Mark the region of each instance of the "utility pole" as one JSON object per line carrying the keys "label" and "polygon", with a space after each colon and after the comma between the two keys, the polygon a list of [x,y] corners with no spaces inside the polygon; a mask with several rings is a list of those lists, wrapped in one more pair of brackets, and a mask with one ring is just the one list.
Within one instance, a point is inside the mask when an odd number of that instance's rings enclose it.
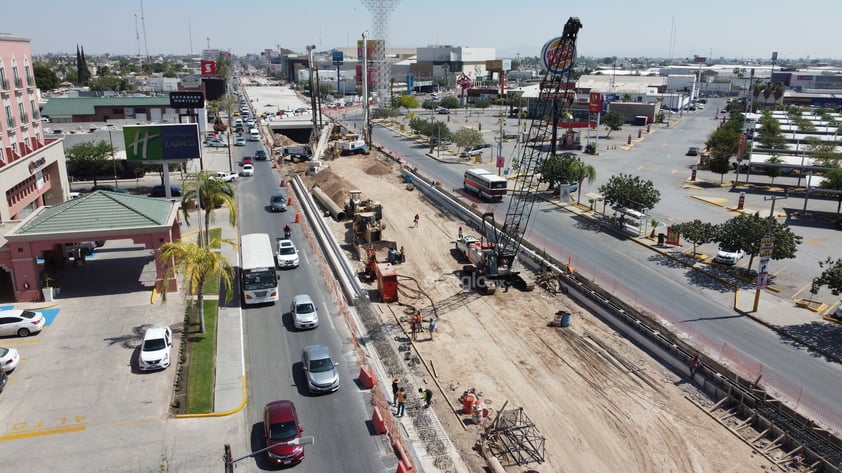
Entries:
{"label": "utility pole", "polygon": [[497,162],[498,176],[502,175],[502,167],[500,161],[502,157],[502,147],[504,135],[504,126],[505,120],[502,111],[498,120],[499,128],[499,132],[497,146]]}
{"label": "utility pole", "polygon": [[363,63],[362,70],[363,111],[363,118],[362,129],[364,139],[369,150],[372,148],[370,122],[370,105],[368,87],[368,63],[367,58],[368,54],[367,49],[367,38],[368,32],[364,31],[362,34],[362,59]]}
{"label": "utility pole", "polygon": [[760,294],[761,290],[767,288],[768,274],[768,264],[772,253],[774,249],[774,239],[772,233],[772,226],[775,221],[774,211],[776,201],[789,198],[787,193],[783,196],[764,196],[764,201],[772,201],[766,232],[764,236],[761,240],[758,265],[755,297],[754,298],[753,312],[758,312]]}

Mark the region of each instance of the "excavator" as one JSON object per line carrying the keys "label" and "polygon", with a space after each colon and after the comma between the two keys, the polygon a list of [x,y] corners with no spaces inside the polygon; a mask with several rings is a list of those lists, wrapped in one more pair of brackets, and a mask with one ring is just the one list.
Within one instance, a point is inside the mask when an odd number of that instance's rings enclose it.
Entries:
{"label": "excavator", "polygon": [[546,72],[540,84],[538,102],[529,128],[530,146],[524,146],[518,161],[518,178],[511,181],[508,205],[503,223],[499,227],[492,212],[483,214],[480,238],[470,242],[466,236],[456,241],[456,248],[463,252],[472,265],[462,270],[472,272],[471,281],[475,288],[487,294],[493,294],[497,285],[516,287],[523,290],[531,290],[533,286],[523,279],[516,268],[517,259],[530,219],[537,196],[535,190],[541,163],[556,153],[564,136],[559,136],[559,128],[563,126],[563,119],[575,100],[575,82],[571,75],[576,57],[576,43],[582,24],[578,18],[570,17],[564,27],[562,36],[548,42],[542,52]]}

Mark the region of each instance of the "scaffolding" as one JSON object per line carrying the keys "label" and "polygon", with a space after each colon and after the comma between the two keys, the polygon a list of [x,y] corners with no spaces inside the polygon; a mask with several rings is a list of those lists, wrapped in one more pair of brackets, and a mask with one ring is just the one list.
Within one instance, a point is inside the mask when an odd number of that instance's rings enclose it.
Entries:
{"label": "scaffolding", "polygon": [[545,451],[545,438],[525,413],[521,406],[520,408],[499,411],[494,422],[490,424],[481,437],[480,442],[484,444],[485,451],[497,458],[503,466],[523,465],[531,463],[543,463]]}

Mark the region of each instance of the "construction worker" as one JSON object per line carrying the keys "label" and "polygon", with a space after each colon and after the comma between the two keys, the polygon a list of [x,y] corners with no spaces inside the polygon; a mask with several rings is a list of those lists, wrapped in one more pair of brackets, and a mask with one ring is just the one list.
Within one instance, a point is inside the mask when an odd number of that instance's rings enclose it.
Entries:
{"label": "construction worker", "polygon": [[419,214],[415,214],[413,223],[414,221],[413,228],[419,227],[418,226],[420,218]]}
{"label": "construction worker", "polygon": [[699,356],[697,353],[692,360],[689,366],[690,370],[690,377],[693,378],[697,369],[698,369],[700,365],[700,361]]}
{"label": "construction worker", "polygon": [[433,340],[433,337],[436,326],[436,322],[434,318],[430,316],[429,323],[430,340]]}
{"label": "construction worker", "polygon": [[406,398],[406,394],[403,387],[398,390],[396,401],[397,399],[397,404],[396,417],[403,417],[404,413]]}
{"label": "construction worker", "polygon": [[399,390],[399,385],[400,379],[396,377],[393,380],[392,384],[393,398],[393,404],[396,405],[397,403],[397,397]]}
{"label": "construction worker", "polygon": [[414,318],[417,330],[419,333],[423,333],[423,317],[420,310],[415,314]]}
{"label": "construction worker", "polygon": [[421,393],[425,403],[424,407],[429,408],[431,404],[433,393],[429,388],[419,388],[419,393]]}
{"label": "construction worker", "polygon": [[417,328],[415,319],[413,316],[410,321],[410,325],[411,339],[413,340],[417,340]]}

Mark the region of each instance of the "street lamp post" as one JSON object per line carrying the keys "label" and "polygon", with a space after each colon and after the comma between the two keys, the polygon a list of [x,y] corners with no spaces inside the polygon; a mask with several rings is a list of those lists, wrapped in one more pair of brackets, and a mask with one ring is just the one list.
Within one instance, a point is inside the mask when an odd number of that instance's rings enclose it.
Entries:
{"label": "street lamp post", "polygon": [[226,472],[233,472],[233,467],[235,463],[263,452],[279,445],[307,445],[314,444],[315,440],[313,436],[307,436],[303,437],[297,438],[289,442],[280,442],[252,452],[239,458],[233,459],[231,457],[230,446],[226,444],[225,447],[225,464]]}
{"label": "street lamp post", "polygon": [[110,149],[111,153],[114,178],[115,189],[119,188],[118,187],[116,160],[114,152],[114,148],[112,136],[112,131],[108,130],[109,139],[110,145]]}

